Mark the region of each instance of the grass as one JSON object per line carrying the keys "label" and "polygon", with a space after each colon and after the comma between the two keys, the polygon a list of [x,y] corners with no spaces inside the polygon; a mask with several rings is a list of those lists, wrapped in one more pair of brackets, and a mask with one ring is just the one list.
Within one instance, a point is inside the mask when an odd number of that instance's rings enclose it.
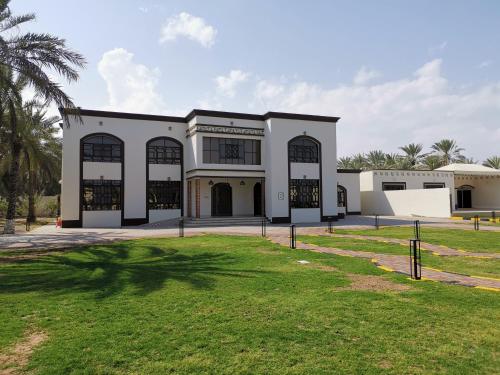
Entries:
{"label": "grass", "polygon": [[[0,265],[0,352],[22,339],[25,332],[33,327],[46,333],[48,338],[34,353],[26,370],[41,374],[209,373],[228,374],[256,373],[277,374],[362,374],[494,373],[499,369],[500,300],[495,292],[431,282],[411,282],[404,276],[381,271],[367,261],[297,250],[293,251],[254,237],[202,236],[204,237],[138,240],[81,248],[61,254]],[[349,274],[379,276],[378,280],[387,280],[399,285],[411,286],[411,290],[400,292],[343,289],[350,285]],[[308,260],[309,264],[299,264],[297,260]]]}
{"label": "grass", "polygon": [[[489,259],[460,256],[436,256],[427,251],[422,250],[422,262],[423,266],[434,268],[455,273],[485,277],[491,277],[500,279],[500,259]],[[383,254],[391,254],[409,256],[409,247],[397,244],[383,243],[375,241],[323,236],[298,236],[298,239],[305,243],[309,243],[321,246],[332,247],[348,250],[353,250],[373,252]]]}
{"label": "grass", "polygon": [[[448,229],[421,227],[421,240],[433,244],[442,245],[456,249],[460,249],[471,252],[479,252],[496,253],[500,252],[500,232],[488,231],[473,231],[457,229]],[[383,227],[378,230],[374,229],[355,230],[335,229],[335,232],[341,234],[352,234],[376,236],[393,238],[408,239],[414,237],[413,231],[413,227]]]}

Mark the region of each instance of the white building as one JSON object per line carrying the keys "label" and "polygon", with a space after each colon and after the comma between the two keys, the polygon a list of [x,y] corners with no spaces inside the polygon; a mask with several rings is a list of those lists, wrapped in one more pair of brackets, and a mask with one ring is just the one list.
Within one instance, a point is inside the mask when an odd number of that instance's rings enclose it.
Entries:
{"label": "white building", "polygon": [[[359,194],[359,173],[337,173],[336,130],[337,117],[332,117],[269,112],[263,115],[198,110],[194,110],[185,117],[174,117],[86,110],[80,110],[80,119],[68,110],[62,110],[64,115],[61,211],[63,227],[115,227],[140,224],[181,217],[238,216],[265,216],[273,223],[317,222],[331,219],[336,220],[339,213],[338,198],[341,214],[361,212]],[[346,191],[344,195],[337,188],[340,174]]]}

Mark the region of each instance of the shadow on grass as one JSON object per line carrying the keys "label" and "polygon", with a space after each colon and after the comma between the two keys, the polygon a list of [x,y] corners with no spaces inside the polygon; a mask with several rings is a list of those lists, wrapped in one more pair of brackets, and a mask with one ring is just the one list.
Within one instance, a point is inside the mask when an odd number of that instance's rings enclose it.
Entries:
{"label": "shadow on grass", "polygon": [[80,251],[58,256],[49,256],[27,260],[19,260],[0,270],[0,293],[42,292],[60,294],[79,292],[94,292],[97,298],[105,298],[119,293],[127,288],[132,288],[131,293],[145,295],[168,286],[168,280],[184,282],[197,289],[210,289],[214,287],[217,276],[241,278],[252,277],[264,271],[231,268],[239,261],[233,256],[226,254],[207,252],[190,255],[181,254],[175,249],[141,245],[138,252],[132,253],[126,245],[116,244],[111,247],[93,248],[84,248]]}

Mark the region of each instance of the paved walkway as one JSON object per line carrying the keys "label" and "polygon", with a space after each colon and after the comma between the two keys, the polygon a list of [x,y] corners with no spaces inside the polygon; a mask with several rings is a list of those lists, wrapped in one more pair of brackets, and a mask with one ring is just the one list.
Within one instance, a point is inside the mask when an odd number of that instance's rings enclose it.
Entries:
{"label": "paved walkway", "polygon": [[[409,275],[409,257],[400,255],[389,255],[363,251],[347,250],[336,248],[320,246],[312,244],[307,244],[297,241],[296,247],[300,249],[309,250],[317,252],[369,259],[377,266],[386,271],[399,273]],[[437,281],[490,290],[500,291],[500,279],[481,277],[475,277],[446,272],[422,267],[422,280],[428,280]],[[289,239],[288,235],[283,234],[281,235],[273,235],[269,236],[269,241],[285,246],[289,246]]]}

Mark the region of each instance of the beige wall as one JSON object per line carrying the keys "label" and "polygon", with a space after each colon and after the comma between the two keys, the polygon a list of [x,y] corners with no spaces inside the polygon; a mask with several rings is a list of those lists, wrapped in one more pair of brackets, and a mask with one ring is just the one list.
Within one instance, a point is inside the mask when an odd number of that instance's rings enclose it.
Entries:
{"label": "beige wall", "polygon": [[[471,194],[472,198],[472,207],[482,209],[500,209],[500,176],[465,176],[457,175],[455,178],[455,188],[458,188],[463,185],[469,185],[474,187]],[[456,189],[454,193],[455,200],[456,198]]]}
{"label": "beige wall", "polygon": [[440,189],[420,189],[393,191],[367,191],[361,192],[362,212],[365,215],[372,215],[376,214],[380,215],[413,216],[440,217],[446,218],[451,216],[450,205],[450,189],[446,188]]}

